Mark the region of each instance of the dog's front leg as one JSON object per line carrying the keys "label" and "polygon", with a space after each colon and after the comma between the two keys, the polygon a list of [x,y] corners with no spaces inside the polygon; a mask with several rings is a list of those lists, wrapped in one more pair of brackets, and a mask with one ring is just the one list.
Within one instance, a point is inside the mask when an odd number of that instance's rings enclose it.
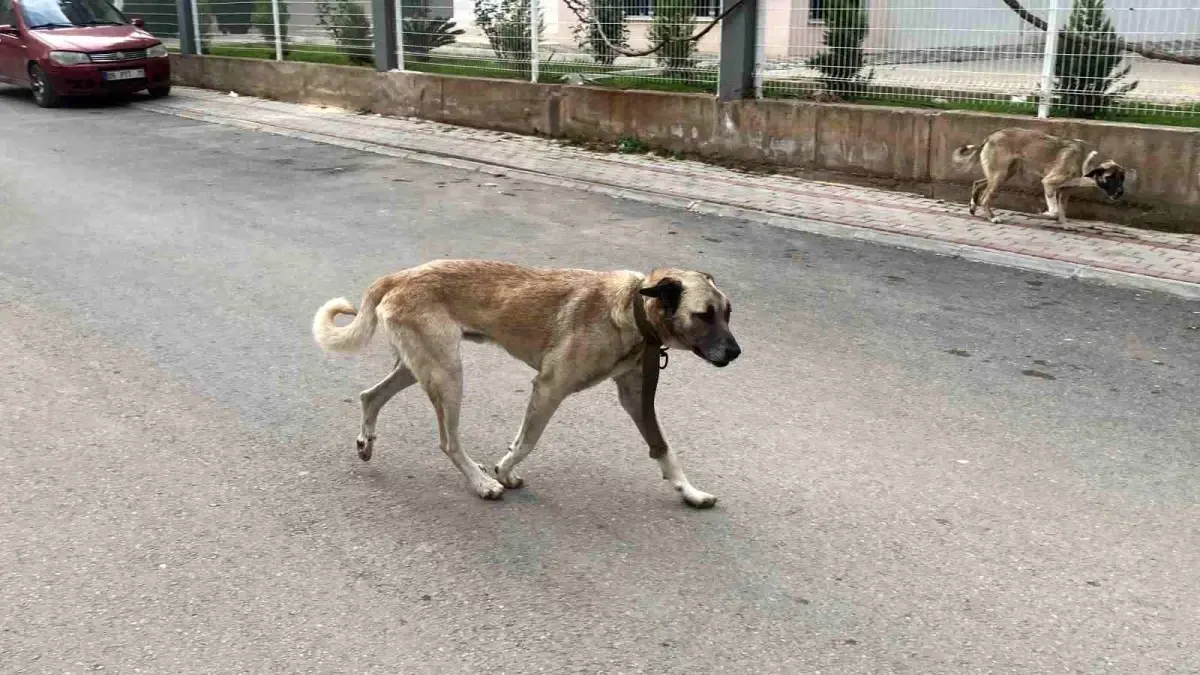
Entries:
{"label": "dog's front leg", "polygon": [[1045,201],[1047,206],[1047,210],[1042,215],[1048,218],[1058,218],[1060,213],[1060,206],[1058,200],[1058,188],[1052,183],[1043,180]]}
{"label": "dog's front leg", "polygon": [[553,379],[540,375],[533,380],[532,391],[523,421],[516,437],[506,454],[494,468],[497,479],[505,487],[513,489],[520,488],[523,484],[523,479],[514,472],[515,467],[526,458],[536,445],[552,416],[566,396],[564,387]]}
{"label": "dog's front leg", "polygon": [[[1048,209],[1046,216],[1056,218],[1060,225],[1066,225],[1065,212],[1069,194],[1067,189],[1082,187],[1096,187],[1095,179],[1085,177],[1062,180],[1057,180],[1050,183],[1048,178],[1043,181],[1045,187]],[[1053,204],[1051,204],[1051,196],[1053,192]]]}
{"label": "dog's front leg", "polygon": [[[619,399],[622,406],[633,420],[643,437],[650,446],[650,456],[658,462],[664,479],[668,480],[688,505],[698,508],[709,508],[717,502],[717,497],[697,489],[690,482],[683,471],[675,453],[666,443],[660,429],[658,429],[657,438],[663,438],[662,447],[655,447],[655,436],[648,427],[648,421],[644,419],[642,411],[642,374],[640,368],[636,368],[614,379],[617,385]],[[656,419],[653,423],[657,425]]]}
{"label": "dog's front leg", "polygon": [[1057,195],[1057,199],[1059,207],[1058,221],[1060,225],[1066,225],[1066,218],[1065,214],[1069,198],[1069,192],[1064,190],[1060,190]]}

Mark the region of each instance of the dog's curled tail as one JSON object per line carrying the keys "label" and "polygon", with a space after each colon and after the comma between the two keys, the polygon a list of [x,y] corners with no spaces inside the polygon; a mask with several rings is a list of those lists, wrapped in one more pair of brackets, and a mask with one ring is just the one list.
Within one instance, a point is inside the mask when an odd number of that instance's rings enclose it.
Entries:
{"label": "dog's curled tail", "polygon": [[963,169],[970,168],[977,160],[983,145],[968,144],[959,147],[954,150],[952,155],[952,159],[954,163],[958,168]]}
{"label": "dog's curled tail", "polygon": [[[361,349],[372,337],[377,325],[376,307],[380,299],[377,293],[368,293],[362,303],[361,311],[357,311],[347,298],[340,297],[328,301],[317,311],[313,319],[312,330],[315,341],[325,350],[339,352],[352,352]],[[336,317],[343,314],[356,316],[348,325],[340,327],[335,324]]]}

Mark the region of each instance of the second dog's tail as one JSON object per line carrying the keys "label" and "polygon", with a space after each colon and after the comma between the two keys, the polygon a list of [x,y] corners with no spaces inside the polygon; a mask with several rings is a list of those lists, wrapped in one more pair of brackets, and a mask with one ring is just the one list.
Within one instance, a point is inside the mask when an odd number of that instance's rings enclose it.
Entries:
{"label": "second dog's tail", "polygon": [[[335,298],[325,303],[316,313],[313,320],[312,330],[315,341],[325,350],[339,352],[353,352],[362,348],[372,337],[377,325],[376,308],[382,298],[383,294],[372,289],[364,296],[360,310],[356,311],[353,305],[345,298]],[[356,316],[348,325],[340,327],[335,324],[336,317],[343,314]]]}
{"label": "second dog's tail", "polygon": [[954,150],[952,155],[952,159],[957,168],[966,169],[972,167],[977,160],[982,149],[982,145],[969,144],[958,147]]}

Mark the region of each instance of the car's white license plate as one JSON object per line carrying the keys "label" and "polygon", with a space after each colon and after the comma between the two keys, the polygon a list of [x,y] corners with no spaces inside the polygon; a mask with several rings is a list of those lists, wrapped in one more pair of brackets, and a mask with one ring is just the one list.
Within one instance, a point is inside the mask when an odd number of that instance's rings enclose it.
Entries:
{"label": "car's white license plate", "polygon": [[140,79],[145,77],[145,69],[128,69],[122,70],[106,71],[104,75],[106,81],[116,81]]}

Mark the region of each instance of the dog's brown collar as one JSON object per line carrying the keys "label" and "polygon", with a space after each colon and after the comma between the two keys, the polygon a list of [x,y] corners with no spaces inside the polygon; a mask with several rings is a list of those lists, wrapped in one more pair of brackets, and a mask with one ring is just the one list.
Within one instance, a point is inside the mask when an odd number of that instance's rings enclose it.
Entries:
{"label": "dog's brown collar", "polygon": [[642,360],[641,416],[644,435],[649,446],[651,458],[657,459],[666,454],[668,448],[657,421],[655,406],[655,397],[659,376],[659,371],[667,367],[669,360],[667,348],[649,320],[645,308],[645,300],[640,293],[635,293],[633,299],[633,313],[635,322],[644,341]]}
{"label": "dog's brown collar", "polygon": [[657,363],[661,360],[660,369],[665,369],[669,360],[667,348],[648,318],[645,307],[646,300],[639,294],[635,294],[633,300],[633,312],[635,323],[645,343],[645,352],[658,351],[659,358],[653,360]]}
{"label": "dog's brown collar", "polygon": [[657,333],[648,318],[645,307],[646,299],[639,293],[635,293],[633,297],[633,312],[635,323],[643,338],[649,343],[660,345],[664,342],[658,337]]}

